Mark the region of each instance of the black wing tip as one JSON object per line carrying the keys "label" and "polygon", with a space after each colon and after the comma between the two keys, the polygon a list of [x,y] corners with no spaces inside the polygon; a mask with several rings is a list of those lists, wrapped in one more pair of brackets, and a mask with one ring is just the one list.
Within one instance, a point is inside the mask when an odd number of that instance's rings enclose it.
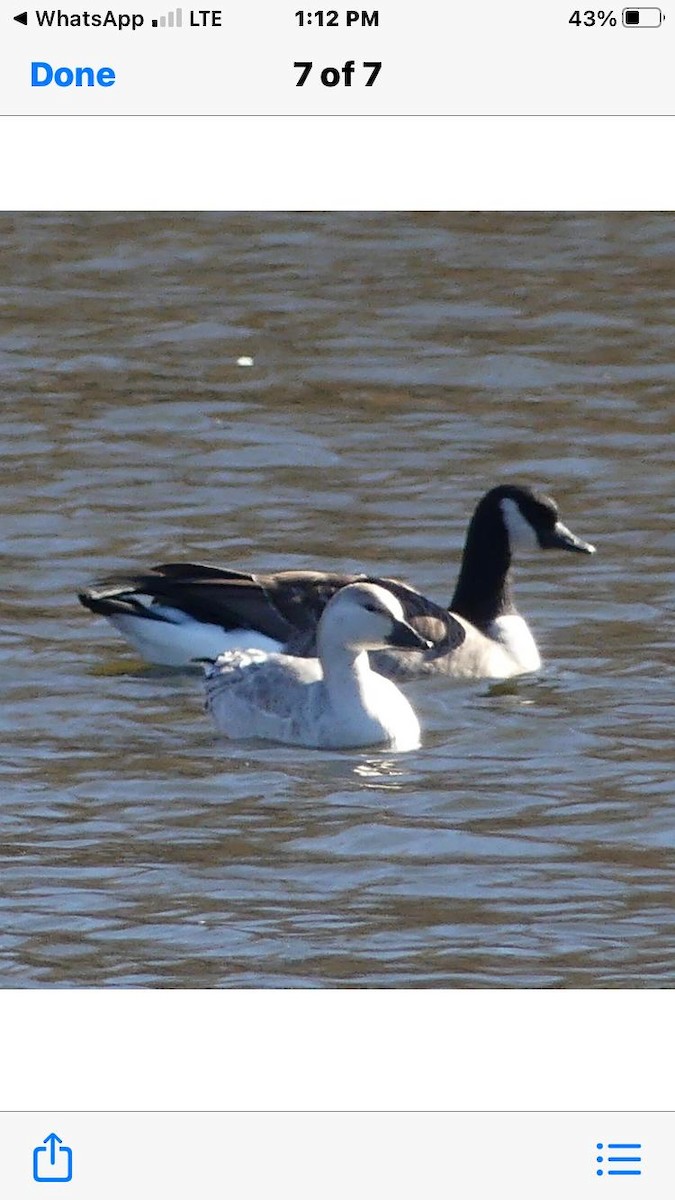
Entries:
{"label": "black wing tip", "polygon": [[100,602],[91,591],[81,591],[77,593],[77,598],[82,605],[89,610],[94,612],[98,611],[97,606]]}
{"label": "black wing tip", "polygon": [[129,611],[128,606],[125,606],[120,603],[110,599],[99,597],[89,592],[79,592],[78,599],[83,606],[94,614],[99,615],[108,616],[117,613]]}
{"label": "black wing tip", "polygon": [[159,615],[147,607],[135,601],[131,592],[118,591],[111,594],[102,594],[96,587],[77,593],[81,604],[94,614],[109,617],[118,615],[133,616],[150,620],[165,620],[164,616]]}

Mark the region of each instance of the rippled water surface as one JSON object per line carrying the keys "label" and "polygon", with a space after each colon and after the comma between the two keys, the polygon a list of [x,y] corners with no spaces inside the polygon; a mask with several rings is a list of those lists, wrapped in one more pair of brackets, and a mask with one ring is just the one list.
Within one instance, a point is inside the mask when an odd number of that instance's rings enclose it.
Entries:
{"label": "rippled water surface", "polygon": [[[0,815],[0,983],[5,986],[429,986],[672,987],[675,975],[675,804],[672,755],[675,217],[668,215],[321,214],[6,215],[0,218],[2,438],[2,616],[0,621],[3,745]],[[106,624],[77,605],[77,586],[117,568],[187,557],[250,569],[314,566],[398,573],[440,601],[450,600],[467,520],[481,492],[513,477],[543,486],[557,498],[566,524],[599,547],[594,560],[550,553],[521,559],[516,594],[546,659],[541,675],[500,686],[429,681],[408,688],[425,728],[421,751],[398,756],[382,751],[318,752],[217,739],[204,717],[199,677],[144,666]]]}

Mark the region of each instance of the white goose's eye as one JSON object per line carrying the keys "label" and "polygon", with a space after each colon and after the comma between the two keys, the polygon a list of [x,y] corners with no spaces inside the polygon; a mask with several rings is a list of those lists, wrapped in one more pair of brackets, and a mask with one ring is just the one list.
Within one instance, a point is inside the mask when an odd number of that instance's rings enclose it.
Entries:
{"label": "white goose's eye", "polygon": [[377,605],[371,604],[364,604],[363,607],[366,611],[377,614],[381,613],[381,609],[376,606]]}

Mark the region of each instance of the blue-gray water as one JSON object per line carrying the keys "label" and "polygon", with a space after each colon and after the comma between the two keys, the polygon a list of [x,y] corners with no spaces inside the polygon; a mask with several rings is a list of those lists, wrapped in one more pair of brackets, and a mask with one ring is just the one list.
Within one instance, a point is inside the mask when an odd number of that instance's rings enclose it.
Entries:
{"label": "blue-gray water", "polygon": [[[668,214],[320,214],[28,214],[0,217],[2,465],[0,662],[4,754],[0,806],[0,983],[4,986],[431,986],[672,987],[675,975],[675,813],[672,745],[675,218]],[[408,689],[425,728],[421,751],[398,756],[382,751],[325,753],[217,739],[203,713],[200,678],[145,667],[107,625],[78,607],[77,586],[114,569],[186,557],[251,569],[309,566],[377,571],[406,577],[440,602],[450,599],[468,517],[483,490],[513,477],[543,486],[558,499],[565,522],[599,548],[594,560],[552,554],[524,557],[517,569],[517,597],[546,659],[541,675],[502,688],[425,681]]]}

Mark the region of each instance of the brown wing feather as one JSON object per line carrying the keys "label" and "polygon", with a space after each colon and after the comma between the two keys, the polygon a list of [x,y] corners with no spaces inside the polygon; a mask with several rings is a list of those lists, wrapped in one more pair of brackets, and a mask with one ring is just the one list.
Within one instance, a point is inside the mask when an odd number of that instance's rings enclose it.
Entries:
{"label": "brown wing feather", "polygon": [[449,611],[424,596],[416,589],[398,580],[387,578],[370,578],[370,582],[377,583],[387,588],[398,598],[404,609],[406,618],[416,631],[433,643],[434,648],[427,653],[434,658],[440,649],[444,654],[462,644],[466,636],[465,628]]}
{"label": "brown wing feather", "polygon": [[221,626],[225,629],[254,628],[284,644],[294,633],[293,627],[278,610],[255,576],[192,564],[163,564],[149,573],[120,575],[103,580],[80,597],[86,606],[105,615],[117,612],[135,612],[151,616],[152,611],[140,607],[134,600],[134,593],[149,595],[161,604],[176,607],[198,621]]}

